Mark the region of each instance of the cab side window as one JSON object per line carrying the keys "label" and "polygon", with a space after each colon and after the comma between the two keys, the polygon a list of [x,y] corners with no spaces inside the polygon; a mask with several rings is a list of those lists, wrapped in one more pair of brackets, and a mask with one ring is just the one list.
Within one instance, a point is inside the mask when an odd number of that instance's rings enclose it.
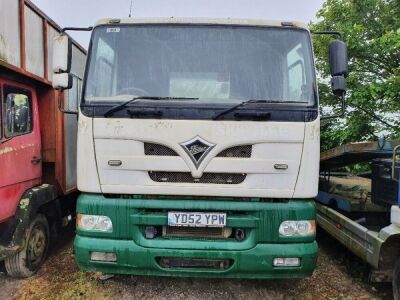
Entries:
{"label": "cab side window", "polygon": [[303,51],[302,46],[303,45],[299,44],[293,48],[287,55],[288,76],[289,96],[290,99],[301,101],[304,100],[309,100],[310,95],[306,95],[303,93],[304,87],[306,83],[305,72],[305,65]]}
{"label": "cab side window", "polygon": [[107,96],[111,96],[110,91],[111,93],[114,86],[115,86],[113,80],[113,69],[115,58],[115,50],[110,46],[108,42],[100,38],[98,45],[98,50],[96,60],[96,76],[97,82],[102,83],[97,86],[97,94],[99,94]]}
{"label": "cab side window", "polygon": [[6,138],[10,138],[16,136],[23,135],[32,132],[32,107],[31,94],[26,91],[9,87],[5,87],[3,95],[3,107],[5,111],[4,115],[5,117],[4,128]]}

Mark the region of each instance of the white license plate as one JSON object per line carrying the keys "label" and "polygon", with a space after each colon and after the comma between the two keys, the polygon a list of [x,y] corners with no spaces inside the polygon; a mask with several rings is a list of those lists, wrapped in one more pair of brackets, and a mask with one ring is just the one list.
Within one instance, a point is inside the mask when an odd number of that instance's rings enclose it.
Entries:
{"label": "white license plate", "polygon": [[168,226],[177,226],[200,227],[226,227],[226,213],[212,213],[190,212],[168,212]]}

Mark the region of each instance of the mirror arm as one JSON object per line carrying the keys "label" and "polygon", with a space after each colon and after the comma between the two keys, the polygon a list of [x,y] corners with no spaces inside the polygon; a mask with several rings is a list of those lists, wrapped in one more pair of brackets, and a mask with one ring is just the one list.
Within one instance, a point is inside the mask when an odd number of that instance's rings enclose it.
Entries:
{"label": "mirror arm", "polygon": [[338,31],[311,31],[311,34],[316,35],[334,35],[338,36],[340,40],[343,40],[343,33]]}
{"label": "mirror arm", "polygon": [[93,27],[91,26],[89,27],[66,27],[62,28],[61,33],[65,33],[67,31],[92,31],[93,29]]}
{"label": "mirror arm", "polygon": [[62,104],[61,97],[61,90],[58,90],[58,107],[59,111],[66,114],[77,115],[78,115],[78,112],[66,110],[64,109]]}
{"label": "mirror arm", "polygon": [[341,110],[339,114],[337,114],[330,116],[323,116],[322,115],[321,120],[329,120],[333,119],[340,118],[344,117],[345,113],[346,104],[345,99],[345,93],[344,91],[340,97],[341,99]]}

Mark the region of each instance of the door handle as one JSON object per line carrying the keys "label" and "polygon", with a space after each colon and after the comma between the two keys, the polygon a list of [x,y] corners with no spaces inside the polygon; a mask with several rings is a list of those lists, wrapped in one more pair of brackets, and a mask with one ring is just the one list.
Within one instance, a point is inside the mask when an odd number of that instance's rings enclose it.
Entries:
{"label": "door handle", "polygon": [[32,164],[35,165],[39,164],[41,162],[41,158],[39,158],[35,156],[34,156],[31,161]]}

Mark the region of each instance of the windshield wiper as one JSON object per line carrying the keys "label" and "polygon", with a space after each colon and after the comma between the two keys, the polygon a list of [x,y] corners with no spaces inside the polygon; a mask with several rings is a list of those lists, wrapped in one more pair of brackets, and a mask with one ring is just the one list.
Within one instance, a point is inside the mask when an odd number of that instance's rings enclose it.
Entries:
{"label": "windshield wiper", "polygon": [[179,97],[169,97],[149,96],[137,96],[127,101],[112,107],[104,113],[104,117],[109,117],[113,115],[114,113],[123,109],[128,105],[139,101],[140,100],[198,100],[199,98]]}
{"label": "windshield wiper", "polygon": [[233,106],[225,110],[224,110],[213,117],[213,120],[216,120],[225,115],[239,108],[248,104],[255,103],[282,103],[281,101],[265,100],[259,100],[249,99],[251,100],[247,100]]}

